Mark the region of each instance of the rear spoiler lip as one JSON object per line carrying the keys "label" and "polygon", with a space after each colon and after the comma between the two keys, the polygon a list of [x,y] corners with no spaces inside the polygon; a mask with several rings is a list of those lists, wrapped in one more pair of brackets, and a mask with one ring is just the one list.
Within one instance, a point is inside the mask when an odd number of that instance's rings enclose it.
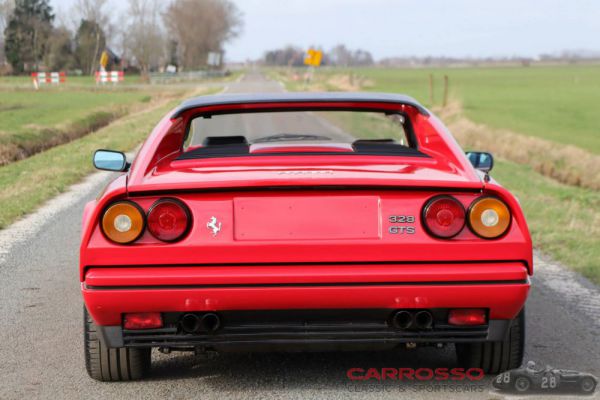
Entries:
{"label": "rear spoiler lip", "polygon": [[474,184],[459,186],[424,186],[408,185],[404,186],[392,185],[369,185],[362,184],[358,185],[272,185],[250,186],[203,187],[191,188],[155,189],[150,188],[146,189],[134,188],[129,188],[128,196],[134,197],[148,196],[166,194],[208,193],[219,192],[255,192],[279,190],[282,191],[317,191],[328,190],[351,191],[414,191],[437,192],[450,193],[454,192],[465,193],[477,193],[482,192],[483,188],[481,185]]}
{"label": "rear spoiler lip", "polygon": [[380,103],[394,104],[408,106],[415,108],[418,112],[424,116],[429,116],[430,112],[416,100],[409,96],[397,94],[383,93],[339,92],[316,93],[288,92],[283,93],[248,94],[234,95],[217,95],[201,96],[184,101],[177,107],[173,110],[170,118],[175,119],[180,117],[188,111],[197,109],[201,113],[203,108],[218,106],[233,106],[237,112],[244,111],[244,110],[234,106],[246,105],[277,104],[282,106],[289,105],[291,109],[296,105],[303,104],[302,108],[310,108],[304,104],[313,102],[315,106],[326,103],[371,103],[375,104]]}

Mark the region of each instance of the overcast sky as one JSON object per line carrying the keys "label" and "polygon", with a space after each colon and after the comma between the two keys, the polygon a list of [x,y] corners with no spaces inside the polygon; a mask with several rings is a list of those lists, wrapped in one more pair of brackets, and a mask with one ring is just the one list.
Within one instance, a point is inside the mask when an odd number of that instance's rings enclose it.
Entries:
{"label": "overcast sky", "polygon": [[[569,49],[600,51],[600,0],[375,0],[234,0],[243,14],[244,28],[242,35],[226,46],[227,58],[231,61],[259,58],[267,50],[290,44],[302,46],[321,45],[326,49],[343,42],[350,48],[362,48],[370,51],[377,60],[385,57],[414,55],[457,56],[533,56],[543,53],[554,53]],[[75,0],[50,0],[58,11],[69,10]],[[125,1],[111,0],[118,10]]]}

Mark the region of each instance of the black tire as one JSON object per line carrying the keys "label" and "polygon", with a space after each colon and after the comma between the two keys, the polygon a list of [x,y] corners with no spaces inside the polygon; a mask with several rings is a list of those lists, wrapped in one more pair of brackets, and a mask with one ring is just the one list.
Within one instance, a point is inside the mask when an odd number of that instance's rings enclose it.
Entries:
{"label": "black tire", "polygon": [[99,339],[95,325],[84,305],[84,345],[86,369],[90,377],[99,381],[123,381],[136,380],[142,378],[149,369],[151,361],[151,349],[123,348],[108,348]]}
{"label": "black tire", "polygon": [[455,347],[459,364],[466,368],[480,368],[487,374],[497,374],[509,370],[517,368],[521,365],[523,359],[525,340],[525,310],[523,309],[517,317],[512,321],[509,333],[505,341],[496,342],[457,343]]}
{"label": "black tire", "polygon": [[587,393],[593,393],[596,387],[596,382],[593,378],[589,377],[584,377],[580,383],[580,387],[582,392]]}

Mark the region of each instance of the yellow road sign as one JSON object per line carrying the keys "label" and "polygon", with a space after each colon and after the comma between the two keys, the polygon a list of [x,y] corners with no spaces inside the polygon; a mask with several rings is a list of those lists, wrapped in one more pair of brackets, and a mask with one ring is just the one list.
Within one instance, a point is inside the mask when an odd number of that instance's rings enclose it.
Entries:
{"label": "yellow road sign", "polygon": [[101,64],[102,68],[106,68],[107,65],[109,60],[109,56],[107,52],[108,51],[103,51],[100,58],[100,66]]}
{"label": "yellow road sign", "polygon": [[304,64],[306,65],[313,66],[317,67],[320,66],[322,59],[322,51],[318,50],[310,49],[307,51],[307,55],[304,60]]}

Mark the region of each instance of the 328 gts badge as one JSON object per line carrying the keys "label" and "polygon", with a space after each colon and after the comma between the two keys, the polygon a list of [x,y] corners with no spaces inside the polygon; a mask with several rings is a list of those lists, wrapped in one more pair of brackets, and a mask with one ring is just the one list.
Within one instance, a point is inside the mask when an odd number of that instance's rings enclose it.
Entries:
{"label": "328 gts badge", "polygon": [[391,234],[413,234],[417,231],[414,225],[415,221],[415,217],[411,215],[389,215],[388,221],[392,224],[408,224],[406,225],[393,225],[389,226],[388,231]]}

